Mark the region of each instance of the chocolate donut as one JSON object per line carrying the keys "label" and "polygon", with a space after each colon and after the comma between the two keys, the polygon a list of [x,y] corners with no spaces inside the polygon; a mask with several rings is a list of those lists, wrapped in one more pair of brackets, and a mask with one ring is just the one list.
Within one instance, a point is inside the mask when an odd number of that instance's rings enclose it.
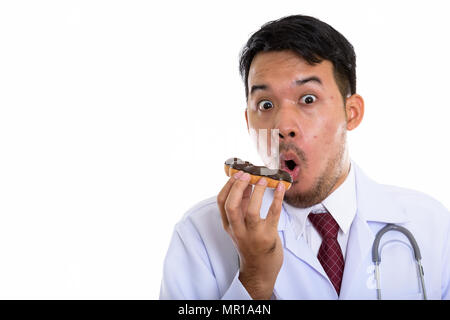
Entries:
{"label": "chocolate donut", "polygon": [[[238,158],[230,158],[226,160],[224,166],[225,172],[227,176],[231,176],[233,175],[238,171],[243,169],[244,167],[249,166],[253,166],[253,164],[247,161],[244,161]],[[230,168],[232,168],[231,173],[230,172]]]}
{"label": "chocolate donut", "polygon": [[225,161],[224,168],[227,176],[232,176],[239,171],[242,171],[250,174],[250,184],[256,184],[263,176],[267,181],[267,187],[272,188],[276,188],[279,182],[283,183],[285,187],[285,191],[289,189],[292,183],[292,178],[290,174],[285,171],[277,169],[270,169],[264,166],[256,166],[251,163],[247,161],[244,161],[238,158],[230,158]]}

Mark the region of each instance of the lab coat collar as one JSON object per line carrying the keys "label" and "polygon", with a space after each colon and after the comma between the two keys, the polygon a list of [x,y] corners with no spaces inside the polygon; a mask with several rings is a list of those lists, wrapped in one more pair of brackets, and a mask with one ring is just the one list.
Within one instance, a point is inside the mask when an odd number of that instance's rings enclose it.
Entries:
{"label": "lab coat collar", "polygon": [[405,223],[409,220],[401,206],[397,202],[391,193],[387,192],[385,186],[379,184],[367,177],[363,171],[352,161],[352,165],[355,169],[357,204],[357,213],[363,220],[368,221],[386,223]]}

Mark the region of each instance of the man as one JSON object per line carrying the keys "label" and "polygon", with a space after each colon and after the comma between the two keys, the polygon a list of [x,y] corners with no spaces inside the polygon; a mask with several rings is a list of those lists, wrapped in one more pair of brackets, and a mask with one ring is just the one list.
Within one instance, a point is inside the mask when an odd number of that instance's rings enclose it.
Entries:
{"label": "man", "polygon": [[[216,197],[203,201],[187,212],[177,225],[166,257],[160,299],[393,299],[450,299],[450,214],[440,203],[419,192],[379,184],[369,179],[349,157],[346,134],[360,125],[364,112],[364,100],[356,92],[355,54],[352,46],[341,34],[325,23],[311,17],[297,15],[267,23],[249,39],[241,54],[240,69],[245,83],[247,102],[245,116],[249,130],[279,130],[280,166],[291,175],[294,184],[286,191],[281,182],[275,190],[266,188],[267,180],[261,179],[253,188],[249,183],[249,176],[241,172],[231,177]],[[413,247],[404,233],[393,231],[385,232],[373,254],[383,257],[376,271],[374,266],[372,248],[378,232],[388,224],[404,227],[415,237],[421,254],[420,266],[417,270]],[[424,288],[418,278],[424,269]]]}

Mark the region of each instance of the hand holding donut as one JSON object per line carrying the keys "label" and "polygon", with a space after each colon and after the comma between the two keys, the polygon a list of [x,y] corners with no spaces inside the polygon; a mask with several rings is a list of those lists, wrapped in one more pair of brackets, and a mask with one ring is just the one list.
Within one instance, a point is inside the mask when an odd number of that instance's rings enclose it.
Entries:
{"label": "hand holding donut", "polygon": [[[230,178],[217,196],[217,202],[221,215],[224,228],[232,239],[238,251],[240,264],[239,279],[253,299],[269,299],[272,295],[275,282],[283,261],[283,250],[278,231],[278,223],[281,211],[285,188],[285,180],[277,179],[272,203],[264,220],[260,216],[260,212],[263,196],[270,179],[274,180],[275,177],[246,173],[244,167],[249,171],[254,165],[236,158],[232,158],[224,164]],[[251,183],[253,179],[255,184],[253,189]],[[256,175],[258,179],[254,179],[251,175]],[[261,171],[255,171],[255,173],[261,173]]]}

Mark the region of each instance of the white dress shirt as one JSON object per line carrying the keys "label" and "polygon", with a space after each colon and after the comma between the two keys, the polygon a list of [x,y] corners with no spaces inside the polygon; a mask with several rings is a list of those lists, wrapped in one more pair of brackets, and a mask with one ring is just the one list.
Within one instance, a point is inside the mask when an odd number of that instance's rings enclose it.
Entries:
{"label": "white dress shirt", "polygon": [[309,213],[317,213],[327,211],[331,214],[338,224],[340,228],[338,234],[338,240],[345,260],[345,257],[350,226],[356,214],[357,207],[354,169],[350,165],[350,170],[345,180],[336,190],[320,203],[308,208],[296,208],[284,202],[283,205],[288,214],[291,226],[297,239],[304,237],[308,245],[313,251],[316,256],[322,242],[322,238],[308,218]]}

